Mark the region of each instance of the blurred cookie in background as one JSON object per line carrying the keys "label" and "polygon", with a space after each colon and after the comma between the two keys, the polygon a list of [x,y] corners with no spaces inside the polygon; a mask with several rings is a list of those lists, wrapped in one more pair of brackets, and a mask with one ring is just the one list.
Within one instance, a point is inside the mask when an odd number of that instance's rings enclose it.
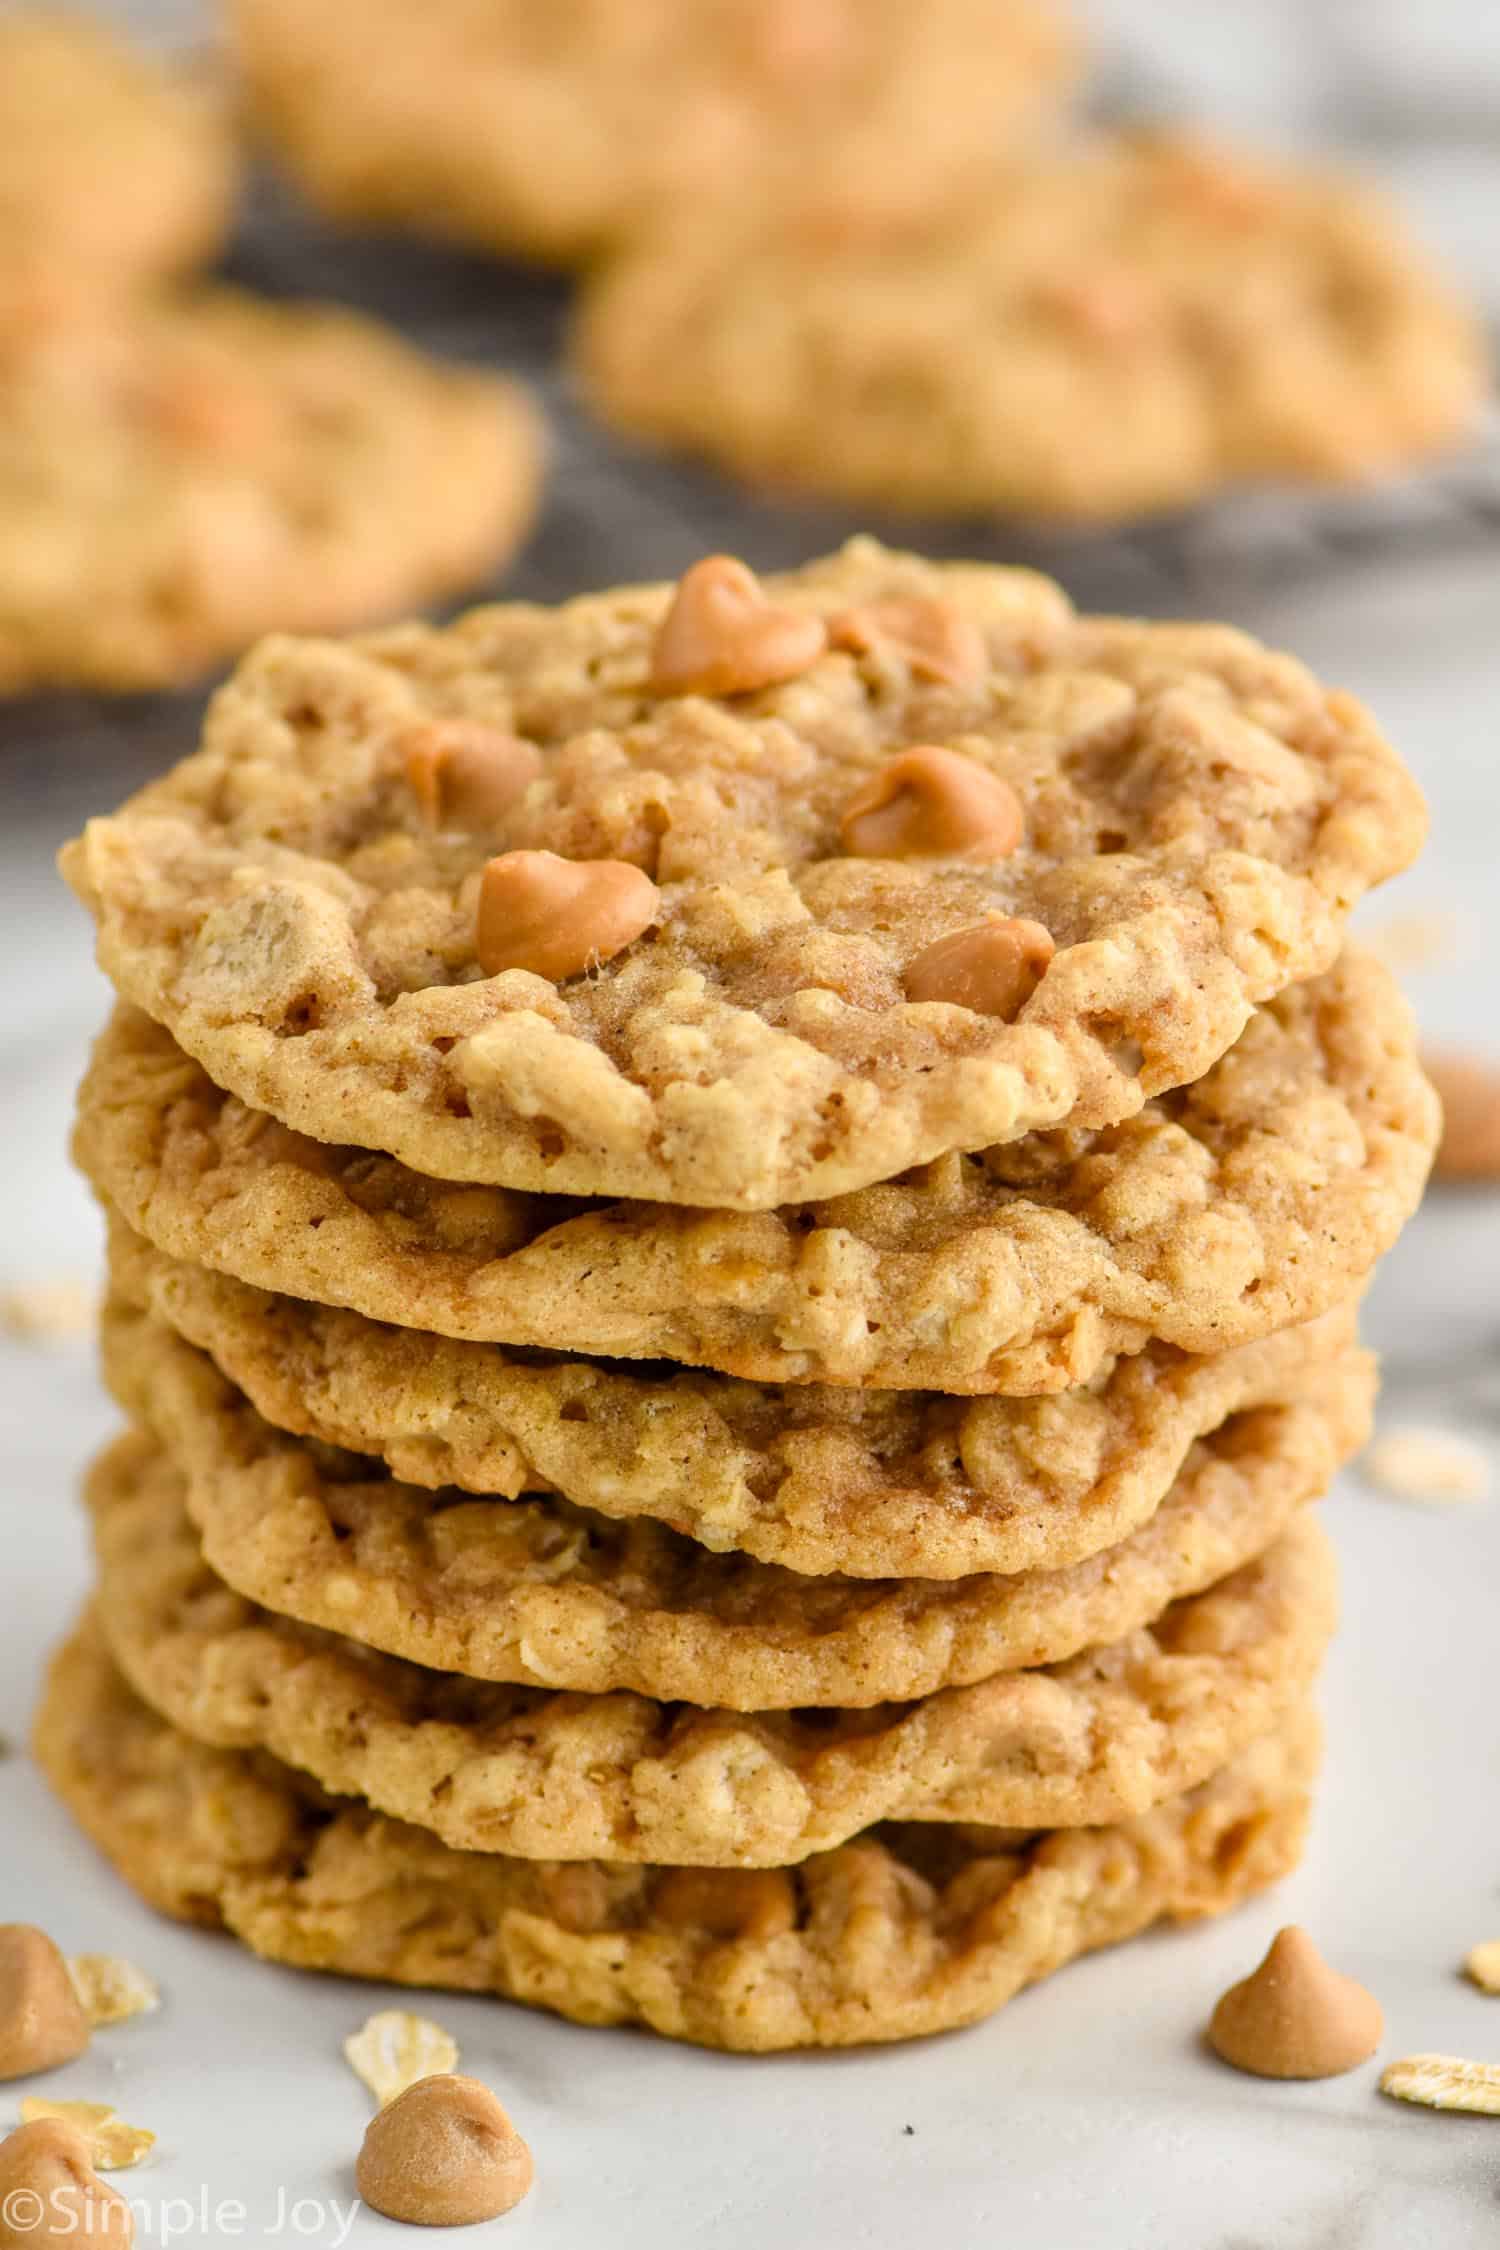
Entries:
{"label": "blurred cookie in background", "polygon": [[230,226],[237,165],[225,105],[212,86],[130,50],[102,23],[82,14],[24,7],[0,12],[0,335],[35,326],[206,262],[218,252]]}
{"label": "blurred cookie in background", "polygon": [[0,355],[0,694],[67,685],[138,691],[189,681],[269,630],[335,631],[473,586],[506,561],[531,525],[543,467],[540,423],[523,391],[500,378],[435,361],[369,321],[335,308],[277,305],[218,288],[37,337]]}
{"label": "blurred cookie in background", "polygon": [[424,0],[369,0],[361,8],[308,6],[305,0],[233,0],[232,11],[253,120],[320,208],[338,218],[392,224],[558,265],[578,264],[705,193],[752,198],[769,187],[803,205],[884,214],[919,210],[992,157],[995,147],[1049,114],[1077,75],[1076,40],[1055,0],[723,0]]}
{"label": "blurred cookie in background", "polygon": [[1360,482],[1457,441],[1476,414],[1487,374],[1478,328],[1375,198],[1338,176],[1271,165],[1182,136],[1132,134],[1014,158],[911,225],[827,223],[803,210],[685,213],[677,228],[636,243],[592,281],[574,334],[574,360],[595,409],[625,435],[702,455],[754,486],[896,508],[1110,522],[1184,505],[1225,486],[1266,480]]}

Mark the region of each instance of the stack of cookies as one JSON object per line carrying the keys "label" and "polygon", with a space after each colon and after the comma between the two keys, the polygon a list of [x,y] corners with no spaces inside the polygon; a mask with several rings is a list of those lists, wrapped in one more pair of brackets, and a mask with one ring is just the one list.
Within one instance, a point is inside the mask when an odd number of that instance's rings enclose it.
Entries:
{"label": "stack of cookies", "polygon": [[766,585],[725,557],[661,585],[361,638],[265,642],[210,707],[202,749],[64,854],[121,1000],[84,1081],[76,1151],[110,1218],[106,1372],[133,1425],[90,1473],[99,1585],[50,1679],[36,1744],[55,1786],[133,1886],[168,1912],[228,1927],[263,1955],[320,1969],[504,1994],[575,2017],[748,2050],[898,2038],[977,2018],[1080,1951],[1235,1902],[1294,1864],[1318,1755],[1309,1697],[1335,1619],[1332,1556],[1311,1506],[1366,1432],[1374,1379],[1355,1333],[1360,1286],[1419,1198],[1436,1130],[1405,1007],[1381,967],[1340,949],[1347,910],[1414,854],[1424,822],[1416,789],[1358,705],[1230,629],[1080,618],[1053,584],[1023,571],[928,564],[867,543]]}

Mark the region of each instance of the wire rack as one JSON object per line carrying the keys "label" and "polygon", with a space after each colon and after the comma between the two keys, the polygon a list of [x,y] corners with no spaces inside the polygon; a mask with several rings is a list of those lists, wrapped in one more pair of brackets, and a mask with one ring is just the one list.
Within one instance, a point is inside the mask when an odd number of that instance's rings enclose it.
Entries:
{"label": "wire rack", "polygon": [[[861,519],[840,509],[789,507],[756,500],[702,468],[632,451],[593,425],[572,396],[560,364],[569,293],[563,281],[414,242],[348,235],[324,227],[272,179],[256,182],[228,268],[231,278],[274,297],[329,297],[377,314],[435,352],[513,371],[528,381],[544,406],[552,431],[552,470],[542,522],[503,586],[506,593],[551,601],[583,587],[675,574],[704,551],[733,550],[761,569],[789,566],[863,529],[934,554],[1023,562],[1055,574],[1084,606],[1149,614],[1229,614],[1255,583],[1491,544],[1500,556],[1500,411],[1491,410],[1471,448],[1445,464],[1366,492],[1251,493],[1108,535],[1051,533],[1020,525]],[[85,810],[111,802],[192,745],[203,698],[200,694],[115,701],[66,696],[0,707],[0,769],[7,797],[59,831]]]}

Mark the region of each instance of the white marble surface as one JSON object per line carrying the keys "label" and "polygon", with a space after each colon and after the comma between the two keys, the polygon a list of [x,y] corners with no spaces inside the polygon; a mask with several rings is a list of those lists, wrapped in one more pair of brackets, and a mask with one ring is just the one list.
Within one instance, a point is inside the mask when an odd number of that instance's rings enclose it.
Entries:
{"label": "white marble surface", "polygon": [[[1327,1511],[1346,1560],[1347,1617],[1328,1678],[1329,1768],[1310,1858],[1282,1893],[1217,1926],[1151,1941],[1078,1967],[976,2031],[888,2054],[749,2062],[694,2055],[636,2036],[590,2033],[477,2001],[432,2003],[534,2141],[540,2185],[505,2233],[540,2250],[653,2250],[662,2239],[720,2250],[838,2250],[919,2242],[1026,2250],[1493,2250],[1500,2239],[1500,2122],[1433,2116],[1381,2100],[1373,2066],[1323,2087],[1274,2087],[1236,2077],[1201,2054],[1197,2031],[1220,1987],[1248,1967],[1281,1919],[1301,1918],[1388,2006],[1387,2056],[1430,2048],[1500,2060],[1500,2011],[1455,1974],[1469,1944],[1500,1933],[1500,1505],[1430,1512],[1375,1497],[1348,1478]],[[346,2223],[366,2098],[339,2061],[338,2044],[378,1996],[258,1967],[228,1945],[158,1924],[107,1875],[17,1756],[0,1765],[0,1917],[43,1920],[68,1947],[123,1951],[156,1971],[168,1995],[162,2016],[108,2035],[47,2090],[109,2100],[162,2135],[155,2159],[122,2183],[140,2201],[143,2242],[372,2244],[395,2235],[367,2214]],[[1419,563],[1237,602],[1235,617],[1369,698],[1421,776],[1435,808],[1431,851],[1366,919],[1431,912],[1452,925],[1453,957],[1412,982],[1424,1020],[1443,1037],[1500,1049],[1495,962],[1500,959],[1500,549],[1488,558]],[[71,1085],[104,1002],[82,923],[49,869],[69,776],[23,797],[14,767],[0,775],[1,1018],[0,1284],[93,1271],[98,1227],[62,1156]],[[23,1739],[40,1662],[86,1582],[74,1485],[80,1464],[113,1422],[82,1344],[51,1352],[0,1340],[0,1732]],[[1500,1196],[1432,1199],[1377,1282],[1368,1327],[1388,1359],[1391,1418],[1432,1421],[1479,1439],[1500,1474]],[[1254,124],[1320,112],[1283,45],[1315,12],[1173,3],[1153,10],[1155,74],[1179,74],[1188,98],[1233,100]],[[1369,107],[1396,110],[1423,73],[1467,116],[1500,99],[1473,38],[1495,36],[1495,10],[1452,5],[1316,10],[1325,33],[1364,23],[1359,73]],[[1389,158],[1426,196],[1428,223],[1477,280],[1492,284],[1495,154],[1435,133]],[[1095,0],[1095,14],[1142,28],[1143,10]]]}

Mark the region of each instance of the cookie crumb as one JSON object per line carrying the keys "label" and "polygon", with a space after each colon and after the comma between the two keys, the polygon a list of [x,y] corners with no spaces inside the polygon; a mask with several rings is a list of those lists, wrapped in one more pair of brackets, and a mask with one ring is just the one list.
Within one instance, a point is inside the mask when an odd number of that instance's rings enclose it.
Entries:
{"label": "cookie crumb", "polygon": [[156,2135],[149,2130],[124,2123],[110,2105],[77,2101],[53,2101],[30,2096],[21,2102],[21,2116],[26,2125],[52,2120],[73,2128],[89,2147],[91,2164],[99,2171],[126,2169],[139,2165],[155,2145]]}
{"label": "cookie crumb", "polygon": [[1361,933],[1361,941],[1367,951],[1373,952],[1394,975],[1402,976],[1451,965],[1460,954],[1460,923],[1454,915],[1439,912],[1395,914]]}
{"label": "cookie crumb", "polygon": [[1437,2054],[1424,2054],[1403,2058],[1389,2065],[1380,2078],[1380,2090],[1397,2099],[1438,2109],[1500,2116],[1500,2066]]}
{"label": "cookie crumb", "polygon": [[361,2028],[344,2042],[343,2053],[351,2067],[383,2110],[422,2079],[455,2073],[460,2057],[456,2041],[437,2023],[409,2011],[390,2010],[373,2013]]}
{"label": "cookie crumb", "polygon": [[1389,1496],[1414,1502],[1438,1504],[1472,1502],[1486,1497],[1489,1487],[1488,1461],[1478,1447],[1441,1429],[1415,1425],[1395,1426],[1377,1435],[1360,1458],[1358,1466],[1363,1479]]}
{"label": "cookie crumb", "polygon": [[62,1277],[48,1281],[14,1284],[0,1291],[0,1329],[15,1339],[45,1345],[72,1342],[89,1333],[97,1310],[96,1292],[75,1277]]}
{"label": "cookie crumb", "polygon": [[134,1964],[123,1958],[99,1954],[82,1954],[68,1958],[68,1972],[93,2029],[117,2024],[160,2008],[160,1991],[151,1979]]}
{"label": "cookie crumb", "polygon": [[1363,1986],[1332,1969],[1304,1930],[1292,1925],[1280,1931],[1256,1970],[1220,1997],[1206,2033],[1215,2053],[1238,2070],[1266,2078],[1309,2080],[1339,2076],[1368,2060],[1379,2046],[1384,2027],[1381,2006]]}
{"label": "cookie crumb", "polygon": [[1473,1983],[1486,1993],[1500,1994],[1500,1939],[1494,1939],[1477,1944],[1467,1956],[1464,1964],[1465,1972]]}

